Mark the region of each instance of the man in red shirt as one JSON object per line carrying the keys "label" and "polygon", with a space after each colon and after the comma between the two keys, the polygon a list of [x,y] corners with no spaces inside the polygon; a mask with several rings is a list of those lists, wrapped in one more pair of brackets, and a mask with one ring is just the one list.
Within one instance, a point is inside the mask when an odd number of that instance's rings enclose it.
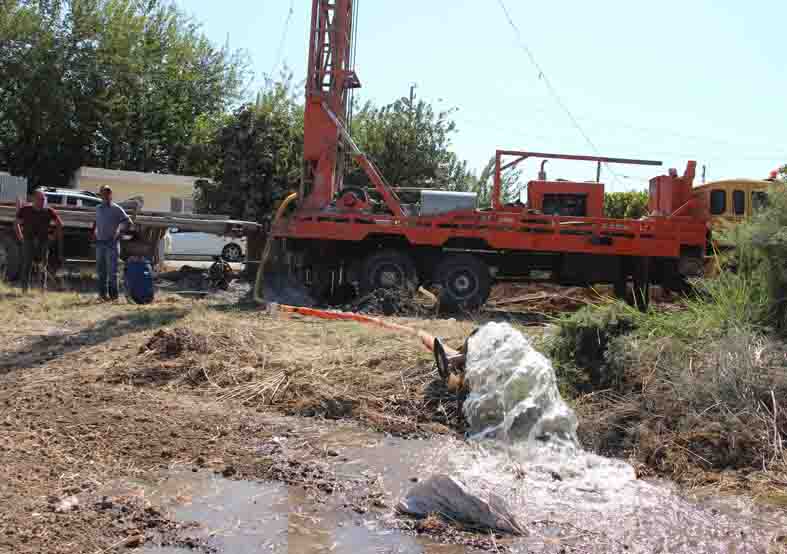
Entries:
{"label": "man in red shirt", "polygon": [[50,224],[54,223],[59,236],[62,232],[63,223],[55,210],[45,206],[45,193],[39,189],[34,192],[33,204],[21,207],[18,211],[15,228],[17,237],[23,244],[23,256],[21,276],[22,288],[26,292],[29,288],[34,263],[39,263],[42,271],[41,280],[42,288],[46,288],[46,281],[49,247],[49,232]]}

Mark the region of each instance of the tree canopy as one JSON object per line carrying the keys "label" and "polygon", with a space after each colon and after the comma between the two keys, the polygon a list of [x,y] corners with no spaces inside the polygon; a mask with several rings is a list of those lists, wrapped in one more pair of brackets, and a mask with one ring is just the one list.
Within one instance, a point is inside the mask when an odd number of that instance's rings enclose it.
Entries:
{"label": "tree canopy", "polygon": [[285,79],[259,95],[256,103],[243,105],[230,116],[226,117],[220,126],[210,129],[211,123],[206,123],[204,144],[199,145],[203,174],[213,178],[213,182],[203,181],[197,183],[196,204],[201,211],[226,214],[236,218],[262,221],[288,192],[298,188],[301,176],[303,145],[303,105],[296,100],[291,88],[291,79]]}
{"label": "tree canopy", "polygon": [[218,117],[239,100],[243,88],[246,66],[240,55],[212,45],[200,31],[199,26],[166,0],[6,0],[0,15],[0,167],[28,179],[32,185],[66,184],[77,167],[87,164],[116,169],[163,172],[186,172],[189,168],[189,150],[195,130],[205,118]]}
{"label": "tree canopy", "polygon": [[[303,142],[303,103],[294,89],[293,77],[285,71],[279,81],[271,84],[258,95],[257,101],[243,106],[220,121],[213,119],[200,122],[189,151],[190,167],[198,167],[201,175],[213,177],[213,181],[198,183],[197,206],[202,211],[225,213],[237,218],[263,220],[287,193],[298,189],[302,170]],[[488,175],[483,186],[451,149],[450,139],[456,128],[448,112],[436,113],[428,102],[420,101],[411,105],[408,99],[401,99],[382,107],[367,102],[355,116],[352,125],[354,141],[378,167],[391,185],[405,187],[423,187],[484,193]],[[346,168],[345,185],[367,187],[371,185],[362,169],[352,163]]]}
{"label": "tree canopy", "polygon": [[[302,169],[303,133],[303,101],[286,70],[278,82],[270,82],[254,102],[242,103],[247,66],[240,54],[213,45],[201,32],[199,25],[168,0],[6,0],[0,13],[0,169],[28,178],[30,186],[67,184],[81,165],[146,172],[190,174],[208,178],[199,184],[196,199],[199,210],[225,213],[237,218],[263,220],[283,196],[298,187]],[[451,109],[439,110],[427,101],[402,98],[381,106],[368,101],[358,109],[350,127],[354,138],[393,186],[478,192],[481,205],[489,205],[493,164],[476,176],[453,150],[452,140],[457,131]],[[517,201],[521,190],[516,173],[506,173],[503,192],[507,201]],[[348,164],[344,183],[357,186],[371,185],[359,166]]]}
{"label": "tree canopy", "polygon": [[[371,102],[365,103],[353,118],[351,132],[355,141],[378,167],[392,186],[405,187],[438,188],[448,190],[465,189],[471,176],[465,161],[460,161],[451,148],[451,139],[456,130],[455,122],[451,118],[452,110],[436,112],[430,103],[421,100],[413,101],[404,97],[380,108]],[[370,186],[367,176],[360,168],[353,166],[345,178],[345,183],[356,186]]]}

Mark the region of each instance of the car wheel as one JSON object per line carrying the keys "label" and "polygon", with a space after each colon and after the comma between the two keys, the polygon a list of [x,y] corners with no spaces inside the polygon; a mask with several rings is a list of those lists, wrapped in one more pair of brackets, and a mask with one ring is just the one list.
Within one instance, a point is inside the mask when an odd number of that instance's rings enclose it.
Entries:
{"label": "car wheel", "polygon": [[225,246],[222,251],[222,257],[226,260],[232,262],[238,262],[242,260],[243,256],[243,252],[240,246],[234,243],[232,243]]}

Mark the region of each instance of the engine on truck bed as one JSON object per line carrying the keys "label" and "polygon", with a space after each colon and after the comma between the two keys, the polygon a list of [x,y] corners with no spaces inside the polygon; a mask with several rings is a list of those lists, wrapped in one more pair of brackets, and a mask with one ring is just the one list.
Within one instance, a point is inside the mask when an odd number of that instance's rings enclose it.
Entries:
{"label": "engine on truck bed", "polygon": [[433,215],[465,210],[475,210],[477,206],[477,194],[473,193],[432,190],[422,190],[419,215]]}

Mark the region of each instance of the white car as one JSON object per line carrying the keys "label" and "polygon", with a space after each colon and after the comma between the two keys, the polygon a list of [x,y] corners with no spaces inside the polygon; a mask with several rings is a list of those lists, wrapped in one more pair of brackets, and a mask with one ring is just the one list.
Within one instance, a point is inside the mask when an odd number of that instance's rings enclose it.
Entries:
{"label": "white car", "polygon": [[87,191],[72,189],[66,189],[50,187],[44,189],[48,205],[52,206],[73,207],[94,208],[100,204],[102,200],[97,194]]}
{"label": "white car", "polygon": [[[72,208],[94,208],[101,204],[103,200],[98,194],[88,191],[82,190],[48,187],[43,189],[49,206]],[[144,204],[144,199],[138,196],[122,201],[117,201],[118,204],[125,209],[134,211],[141,210]]]}
{"label": "white car", "polygon": [[244,258],[246,251],[246,237],[220,236],[208,233],[187,231],[181,231],[176,228],[169,228],[169,238],[166,242],[166,250],[167,258],[174,259],[196,259],[221,255],[227,262],[241,262]]}

